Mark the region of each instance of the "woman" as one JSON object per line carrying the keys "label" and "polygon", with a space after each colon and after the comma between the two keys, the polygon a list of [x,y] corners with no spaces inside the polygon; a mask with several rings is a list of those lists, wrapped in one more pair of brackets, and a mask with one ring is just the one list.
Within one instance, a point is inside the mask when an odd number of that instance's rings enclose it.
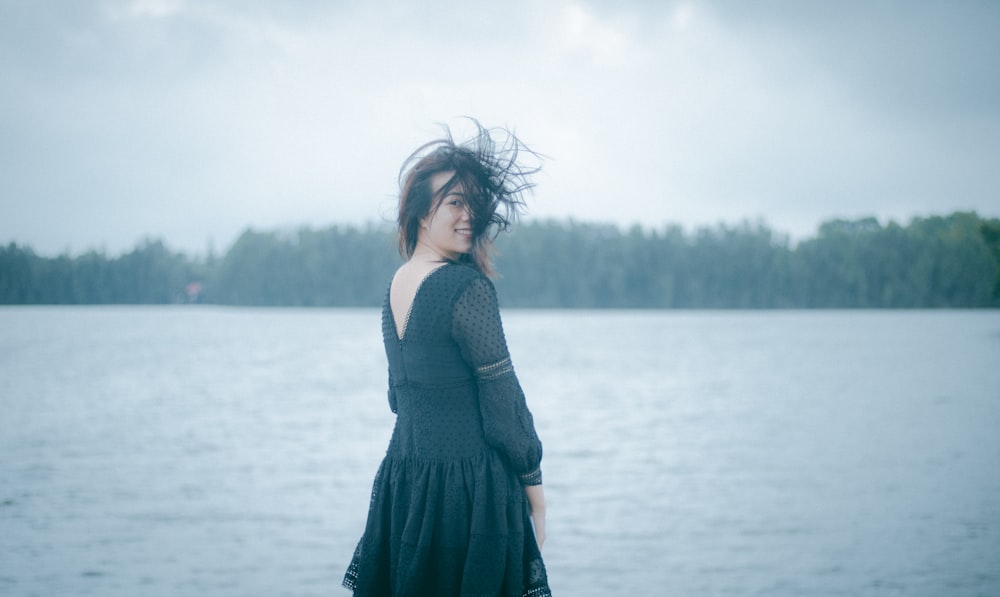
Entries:
{"label": "woman", "polygon": [[[545,538],[545,505],[539,466],[543,450],[506,348],[494,287],[487,276],[492,273],[489,252],[497,232],[507,229],[523,204],[522,195],[533,186],[528,178],[538,170],[517,163],[520,156],[538,157],[507,131],[485,129],[476,122],[477,136],[459,145],[450,136],[422,146],[402,165],[398,223],[400,253],[406,260],[392,279],[382,311],[382,331],[388,362],[388,404],[397,417],[389,447],[375,478],[366,528],[343,582],[357,596],[468,596],[539,597],[551,595],[539,549]],[[494,132],[505,137],[499,147],[493,139]]]}

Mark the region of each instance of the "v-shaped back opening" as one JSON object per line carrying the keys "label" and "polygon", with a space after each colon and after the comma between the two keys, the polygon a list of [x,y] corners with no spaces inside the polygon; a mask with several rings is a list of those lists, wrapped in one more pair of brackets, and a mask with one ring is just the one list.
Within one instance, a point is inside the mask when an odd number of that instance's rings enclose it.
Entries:
{"label": "v-shaped back opening", "polygon": [[425,274],[416,286],[412,298],[411,296],[403,321],[399,320],[393,308],[393,303],[392,299],[395,280],[390,283],[389,296],[389,311],[392,318],[393,326],[397,341],[401,342],[405,339],[411,314],[412,314],[414,306],[425,283],[437,272],[447,266],[449,261],[435,267]]}

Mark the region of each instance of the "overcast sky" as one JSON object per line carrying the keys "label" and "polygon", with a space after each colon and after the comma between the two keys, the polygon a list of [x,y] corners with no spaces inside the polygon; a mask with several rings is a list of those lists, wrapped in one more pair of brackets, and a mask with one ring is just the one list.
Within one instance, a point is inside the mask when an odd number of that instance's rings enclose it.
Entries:
{"label": "overcast sky", "polygon": [[230,0],[0,0],[0,242],[26,243],[42,255],[100,249],[116,255],[149,236],[185,252],[225,251],[248,226],[265,230],[385,221],[393,215],[399,164],[416,146],[440,134],[437,123],[450,123],[461,136],[463,115],[512,128],[530,145],[549,156],[528,216],[659,226],[666,222],[694,226],[759,218],[796,239],[811,235],[823,219],[872,216],[904,222],[915,216],[974,209],[984,216],[1000,217],[1000,2],[811,2],[639,2],[542,0],[365,2]]}

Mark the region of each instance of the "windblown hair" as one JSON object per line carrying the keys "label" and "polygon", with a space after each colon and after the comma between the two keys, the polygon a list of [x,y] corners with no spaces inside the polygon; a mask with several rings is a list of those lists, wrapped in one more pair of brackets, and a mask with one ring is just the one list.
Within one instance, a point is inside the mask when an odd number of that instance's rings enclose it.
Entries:
{"label": "windblown hair", "polygon": [[[510,131],[502,128],[487,129],[474,119],[470,118],[476,129],[475,135],[460,144],[455,142],[449,128],[445,126],[445,136],[421,146],[405,160],[400,170],[400,192],[398,218],[399,250],[403,259],[410,259],[415,249],[420,229],[420,220],[438,209],[444,196],[457,185],[461,185],[469,211],[472,234],[472,250],[458,260],[470,263],[487,275],[494,275],[491,259],[495,237],[501,232],[509,229],[525,206],[524,195],[534,187],[531,177],[540,170],[541,155],[531,150]],[[437,194],[432,193],[431,178],[442,172],[455,172]],[[530,161],[530,166],[520,162],[526,155]]]}

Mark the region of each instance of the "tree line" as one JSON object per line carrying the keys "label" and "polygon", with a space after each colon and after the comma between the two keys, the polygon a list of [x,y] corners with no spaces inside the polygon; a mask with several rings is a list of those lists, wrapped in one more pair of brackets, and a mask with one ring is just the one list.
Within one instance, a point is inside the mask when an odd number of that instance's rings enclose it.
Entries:
{"label": "tree line", "polygon": [[[1000,308],[1000,220],[980,218],[975,212],[958,212],[948,215],[915,218],[905,225],[868,218],[824,221],[814,236],[794,244],[761,221],[701,228],[689,233],[679,226],[621,228],[612,225],[554,220],[523,222],[497,240],[496,284],[502,305],[512,307],[583,308]],[[386,226],[334,226],[320,230],[305,228],[292,232],[246,230],[222,257],[191,258],[169,249],[161,240],[148,240],[116,258],[94,250],[78,256],[41,257],[28,248],[12,243],[0,248],[0,304],[158,304],[196,302],[226,305],[371,307],[381,305],[392,273],[400,262],[393,231]]]}

